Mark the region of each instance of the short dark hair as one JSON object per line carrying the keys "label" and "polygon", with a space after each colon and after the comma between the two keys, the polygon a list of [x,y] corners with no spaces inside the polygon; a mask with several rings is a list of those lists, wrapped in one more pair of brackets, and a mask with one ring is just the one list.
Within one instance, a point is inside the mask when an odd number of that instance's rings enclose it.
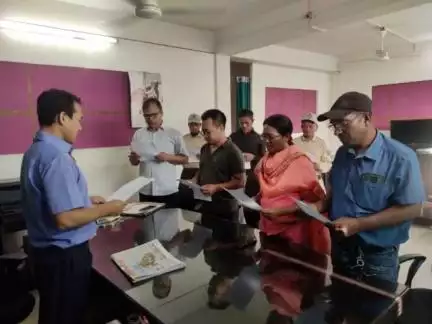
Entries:
{"label": "short dark hair", "polygon": [[40,126],[50,126],[57,122],[60,115],[63,112],[72,119],[75,109],[74,104],[81,104],[81,99],[75,95],[71,93],[64,90],[55,89],[51,89],[43,92],[38,96],[37,101],[37,111],[38,121]]}
{"label": "short dark hair", "polygon": [[221,126],[225,127],[226,125],[226,118],[225,114],[221,111],[217,109],[211,109],[204,112],[201,117],[202,121],[209,119],[211,119],[217,126]]}
{"label": "short dark hair", "polygon": [[162,112],[162,105],[160,101],[156,98],[154,97],[153,97],[146,99],[143,103],[142,107],[142,111],[146,110],[152,105],[156,105],[161,112]]}
{"label": "short dark hair", "polygon": [[281,114],[276,114],[268,117],[264,120],[263,125],[267,125],[276,129],[280,135],[285,136],[291,135],[293,131],[293,126],[292,122],[289,117],[286,116]]}
{"label": "short dark hair", "polygon": [[246,109],[242,110],[238,113],[238,118],[247,117],[248,117],[252,119],[253,119],[254,115],[252,110]]}

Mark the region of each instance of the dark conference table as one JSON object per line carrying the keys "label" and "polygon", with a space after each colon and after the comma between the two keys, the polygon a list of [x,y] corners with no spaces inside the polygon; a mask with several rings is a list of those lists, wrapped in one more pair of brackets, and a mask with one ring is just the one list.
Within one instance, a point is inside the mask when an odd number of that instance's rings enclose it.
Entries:
{"label": "dark conference table", "polygon": [[[344,317],[347,324],[365,323],[396,323],[398,315],[403,308],[403,301],[409,289],[403,285],[397,285],[370,279],[362,285],[331,274],[329,268],[330,258],[285,240],[261,237],[255,232],[258,242],[244,246],[243,234],[235,244],[221,244],[216,241],[217,233],[226,232],[228,226],[241,234],[246,231],[246,226],[213,220],[206,227],[202,226],[200,213],[166,209],[144,219],[128,219],[112,228],[101,228],[90,244],[93,255],[93,267],[95,271],[163,324],[232,324],[242,323],[255,324],[292,323],[299,324],[344,323],[339,319]],[[133,285],[112,261],[109,255],[155,239],[159,239],[172,254],[187,264],[186,269]]]}

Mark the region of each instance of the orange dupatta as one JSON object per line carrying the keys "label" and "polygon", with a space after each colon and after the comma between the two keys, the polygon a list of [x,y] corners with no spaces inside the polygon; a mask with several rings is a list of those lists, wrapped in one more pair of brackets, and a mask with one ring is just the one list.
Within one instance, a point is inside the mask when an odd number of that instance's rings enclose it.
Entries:
{"label": "orange dupatta", "polygon": [[[266,154],[258,164],[255,170],[260,186],[261,206],[265,209],[289,207],[294,203],[293,197],[308,202],[315,202],[325,197],[325,193],[319,182],[314,169],[313,164],[307,156],[294,145],[292,145],[287,148],[273,155]],[[320,253],[330,253],[330,236],[327,228],[317,221],[306,218],[300,218],[292,213],[287,215],[279,216],[282,222],[277,221],[261,216],[260,223],[260,228],[266,235],[280,235],[295,243],[301,244],[307,246]]]}

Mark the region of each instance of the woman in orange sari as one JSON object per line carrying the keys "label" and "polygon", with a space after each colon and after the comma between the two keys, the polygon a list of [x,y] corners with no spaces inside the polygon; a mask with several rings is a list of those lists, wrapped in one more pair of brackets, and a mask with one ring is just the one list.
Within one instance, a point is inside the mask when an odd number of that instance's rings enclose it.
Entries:
{"label": "woman in orange sari", "polygon": [[330,253],[330,236],[327,228],[317,221],[300,215],[297,207],[294,202],[293,198],[299,199],[309,203],[313,203],[324,198],[325,193],[317,178],[312,161],[297,147],[292,143],[292,136],[293,126],[291,120],[285,115],[271,115],[264,121],[263,138],[266,142],[267,152],[258,164],[255,170],[260,186],[260,203],[263,209],[260,220],[260,229],[264,234],[269,236],[276,235],[285,238],[291,242],[306,246],[320,253]]}

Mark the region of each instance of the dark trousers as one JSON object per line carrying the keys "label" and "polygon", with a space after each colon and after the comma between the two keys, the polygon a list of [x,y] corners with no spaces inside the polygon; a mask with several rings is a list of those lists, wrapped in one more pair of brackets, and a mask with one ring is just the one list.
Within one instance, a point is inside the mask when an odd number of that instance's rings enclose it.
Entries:
{"label": "dark trousers", "polygon": [[184,168],[181,175],[181,179],[185,180],[189,180],[193,178],[196,174],[198,171],[198,169],[196,168]]}
{"label": "dark trousers", "polygon": [[178,200],[178,193],[174,193],[169,195],[159,196],[146,195],[139,193],[139,198],[140,202],[150,202],[161,203],[165,203],[165,208],[178,208],[179,205]]}
{"label": "dark trousers", "polygon": [[40,296],[39,319],[39,324],[80,324],[85,322],[85,315],[88,298],[92,260],[92,256],[87,242],[79,245],[64,249],[54,246],[46,248],[32,248],[32,254],[34,265],[34,272],[36,284]]}
{"label": "dark trousers", "polygon": [[[245,189],[245,193],[250,197],[254,197],[259,194],[260,189],[259,182],[253,170],[248,170],[247,173],[247,179]],[[244,208],[243,212],[244,214],[245,220],[247,224],[248,225],[253,228],[259,228],[260,214],[260,212],[259,212],[245,208]]]}

